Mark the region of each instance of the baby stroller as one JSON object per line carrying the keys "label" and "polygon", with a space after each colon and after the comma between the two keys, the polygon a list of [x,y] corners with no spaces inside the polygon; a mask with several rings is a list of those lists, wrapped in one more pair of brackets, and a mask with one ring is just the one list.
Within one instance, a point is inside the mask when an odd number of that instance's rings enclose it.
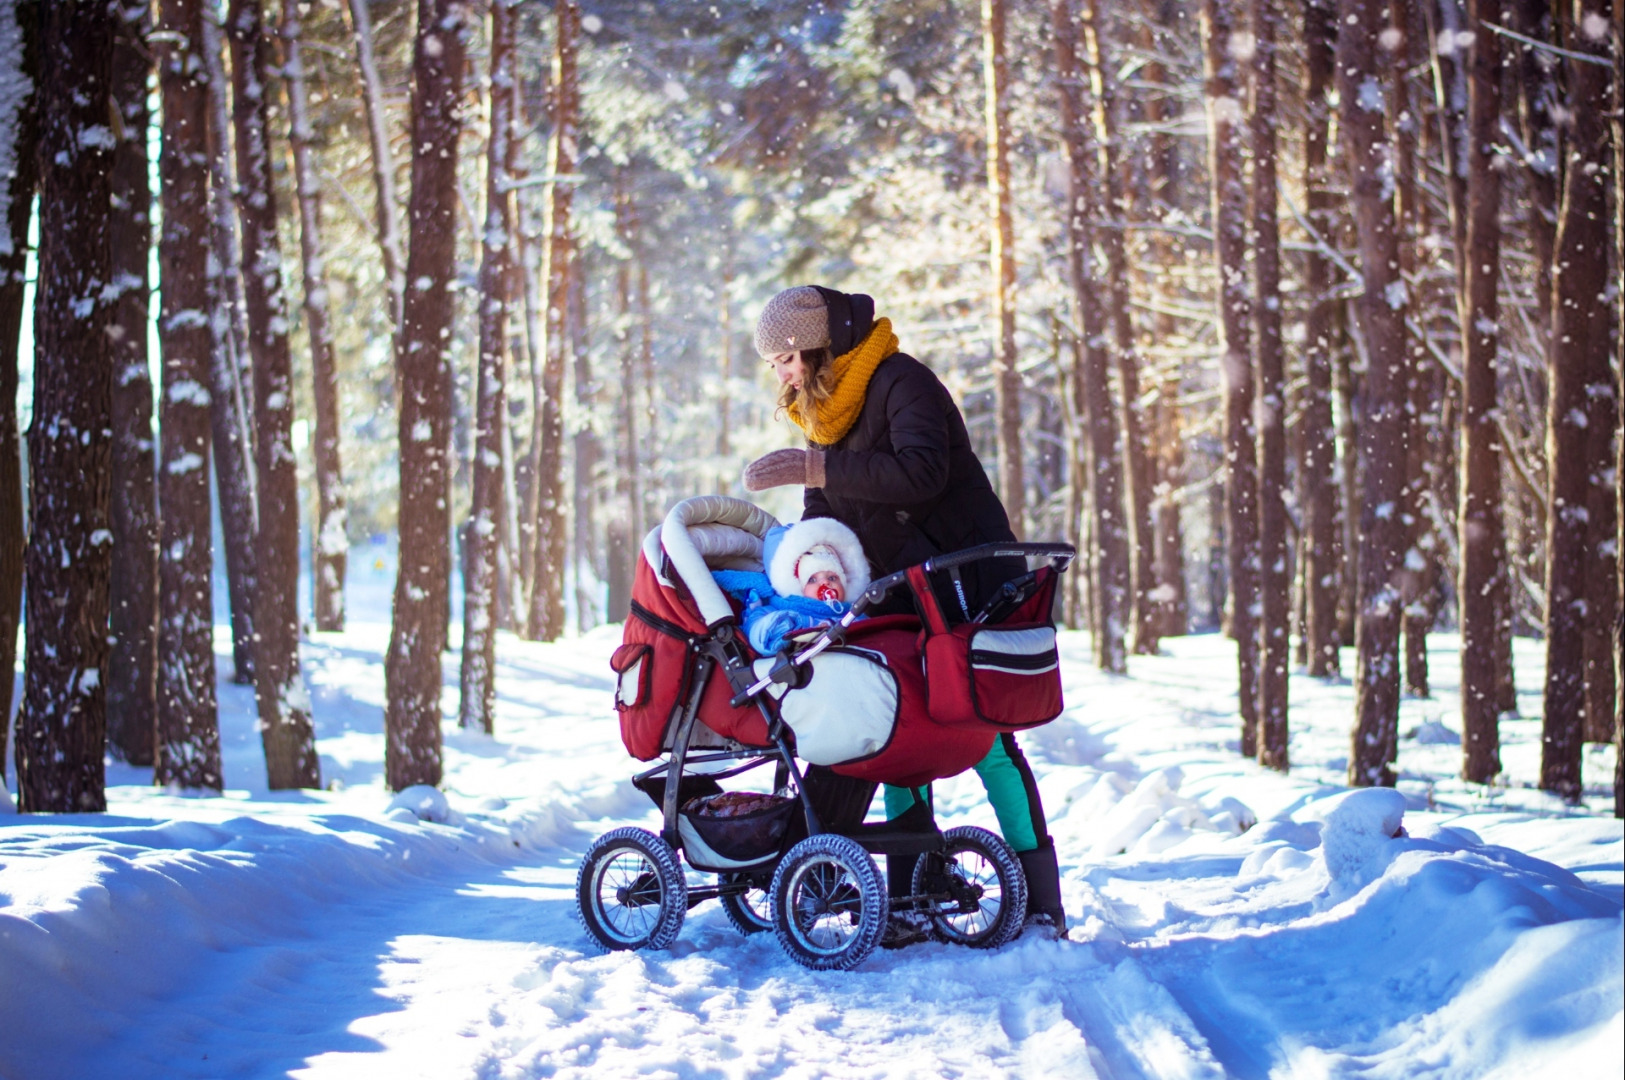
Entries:
{"label": "baby stroller", "polygon": [[[890,911],[920,912],[945,940],[985,949],[1007,943],[1023,928],[1027,888],[1018,859],[1001,838],[982,828],[939,829],[924,802],[892,822],[862,822],[878,782],[915,787],[965,771],[986,756],[997,733],[1048,723],[1063,710],[1053,610],[1056,581],[1076,553],[1071,545],[999,543],[948,554],[872,582],[838,623],[794,637],[776,656],[756,656],[739,628],[740,607],[718,588],[711,569],[761,569],[762,539],[777,520],[749,502],[715,495],[680,502],[645,540],[636,567],[630,616],[612,663],[623,742],[635,758],[661,761],[632,780],[662,811],[661,831],[622,827],[597,838],[583,861],[576,886],[580,918],[591,937],[606,950],[664,948],[676,939],[688,909],[715,897],[741,933],[772,930],[789,956],[812,970],[848,969],[862,962],[882,939]],[[1037,568],[1006,583],[984,609],[951,626],[933,580],[958,584],[960,569],[980,560],[1013,556],[1041,561]],[[908,896],[889,896],[875,854],[917,858]],[[771,793],[723,792],[720,781],[772,765]],[[921,613],[856,619],[898,589],[907,588]],[[716,880],[691,885],[681,863]]]}

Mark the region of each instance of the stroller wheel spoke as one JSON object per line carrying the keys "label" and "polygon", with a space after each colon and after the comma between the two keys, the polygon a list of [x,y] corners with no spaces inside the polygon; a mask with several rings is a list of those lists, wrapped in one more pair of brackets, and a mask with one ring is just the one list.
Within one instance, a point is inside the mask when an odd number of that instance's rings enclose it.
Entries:
{"label": "stroller wheel spoke", "polygon": [[860,962],[877,945],[886,920],[886,895],[874,860],[853,839],[833,834],[821,834],[802,841],[787,854],[775,874],[770,896],[775,926],[781,944],[800,964],[818,970],[850,968]]}
{"label": "stroller wheel spoke", "polygon": [[587,931],[599,945],[608,950],[664,947],[676,938],[687,910],[687,887],[674,852],[659,837],[638,828],[622,828],[600,837],[589,851],[578,876],[577,889],[578,912]]}
{"label": "stroller wheel spoke", "polygon": [[943,835],[948,849],[941,855],[920,860],[915,871],[913,889],[916,893],[931,893],[935,902],[931,917],[938,932],[949,941],[981,948],[993,948],[1011,941],[1021,931],[1026,909],[1026,883],[1017,857],[1004,841],[982,828],[954,828]]}

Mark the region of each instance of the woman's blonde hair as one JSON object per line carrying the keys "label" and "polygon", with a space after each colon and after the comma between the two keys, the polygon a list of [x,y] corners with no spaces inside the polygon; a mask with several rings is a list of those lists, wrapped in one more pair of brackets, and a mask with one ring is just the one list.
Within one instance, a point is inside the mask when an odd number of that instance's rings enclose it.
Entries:
{"label": "woman's blonde hair", "polygon": [[775,417],[783,417],[793,403],[802,418],[810,419],[816,416],[817,406],[832,395],[836,384],[832,352],[827,346],[819,349],[801,351],[801,358],[805,368],[805,376],[799,389],[784,383],[780,390]]}

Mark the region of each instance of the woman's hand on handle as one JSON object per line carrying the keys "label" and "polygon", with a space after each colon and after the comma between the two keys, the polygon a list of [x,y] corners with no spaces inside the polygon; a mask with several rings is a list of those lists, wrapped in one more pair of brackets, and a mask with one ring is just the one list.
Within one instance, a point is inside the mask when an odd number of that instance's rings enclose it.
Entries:
{"label": "woman's hand on handle", "polygon": [[819,449],[781,449],[766,454],[747,465],[743,473],[743,482],[747,491],[755,492],[786,485],[800,485],[810,488],[822,488],[825,482],[824,451]]}

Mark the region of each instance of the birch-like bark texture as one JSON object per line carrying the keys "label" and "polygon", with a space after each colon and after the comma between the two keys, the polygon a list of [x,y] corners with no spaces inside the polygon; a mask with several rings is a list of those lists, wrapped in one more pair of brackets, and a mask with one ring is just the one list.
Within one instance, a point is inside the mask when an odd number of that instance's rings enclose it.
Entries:
{"label": "birch-like bark texture", "polygon": [[[1547,481],[1546,668],[1543,705],[1541,787],[1574,801],[1582,794],[1581,760],[1586,704],[1585,663],[1588,575],[1597,571],[1588,511],[1591,485],[1599,470],[1592,451],[1602,442],[1589,429],[1613,414],[1608,307],[1599,301],[1608,288],[1608,237],[1599,224],[1607,219],[1609,148],[1607,113],[1610,94],[1608,67],[1571,58],[1566,65],[1569,125],[1553,279],[1552,346],[1548,359]],[[1595,0],[1566,0],[1561,9],[1566,45],[1577,53],[1606,58],[1609,50],[1609,25],[1603,4]]]}
{"label": "birch-like bark texture", "polygon": [[1342,135],[1359,246],[1364,291],[1358,307],[1369,359],[1364,392],[1366,411],[1359,433],[1362,462],[1358,613],[1356,628],[1356,713],[1349,763],[1349,783],[1354,786],[1393,785],[1395,777],[1390,764],[1397,739],[1400,671],[1398,653],[1402,600],[1400,575],[1407,532],[1402,516],[1407,464],[1405,313],[1408,304],[1405,285],[1399,274],[1397,222],[1391,187],[1392,146],[1385,122],[1385,98],[1378,42],[1386,23],[1384,0],[1340,0],[1336,65]]}
{"label": "birch-like bark texture", "polygon": [[1279,227],[1277,217],[1276,141],[1277,111],[1275,45],[1277,12],[1270,0],[1251,0],[1250,11],[1254,49],[1251,77],[1253,94],[1250,132],[1253,163],[1250,212],[1254,241],[1254,321],[1256,365],[1259,525],[1260,662],[1259,679],[1259,759],[1262,764],[1284,771],[1288,768],[1288,683],[1291,580],[1288,570],[1286,490],[1286,397],[1281,311]]}
{"label": "birch-like bark texture", "polygon": [[[1308,674],[1319,677],[1334,676],[1340,672],[1338,607],[1341,558],[1337,519],[1336,430],[1332,406],[1332,358],[1338,302],[1331,298],[1331,262],[1317,244],[1305,256],[1304,274],[1307,308],[1303,354],[1304,379],[1302,424],[1303,457],[1299,465],[1299,503],[1302,513],[1306,652]],[[1329,147],[1331,108],[1328,96],[1333,81],[1336,29],[1334,0],[1303,0],[1303,30],[1307,83],[1305,91],[1304,178],[1309,222],[1328,241],[1335,237],[1334,202],[1327,162]]]}
{"label": "birch-like bark texture", "polygon": [[41,6],[39,28],[39,271],[34,313],[34,404],[28,439],[31,528],[25,559],[26,641],[23,699],[15,728],[19,808],[27,812],[89,812],[105,810],[104,764],[109,584],[112,537],[109,527],[112,351],[107,333],[114,307],[102,294],[111,280],[110,179],[115,139],[110,127],[112,58],[117,15],[99,0],[54,0]]}
{"label": "birch-like bark texture", "polygon": [[312,530],[313,617],[317,631],[341,632],[345,621],[345,588],[348,550],[345,495],[340,444],[340,398],[320,221],[321,189],[316,166],[301,39],[300,0],[283,0],[281,31],[290,118],[289,139],[293,157],[300,228],[305,323],[311,351],[314,415],[313,459],[319,506]]}
{"label": "birch-like bark texture", "polygon": [[219,790],[222,784],[213,645],[212,547],[208,466],[211,437],[211,395],[209,389],[212,343],[208,313],[213,298],[207,273],[211,245],[209,109],[203,0],[164,0],[159,9],[162,38],[158,48],[163,117],[160,163],[162,226],[159,243],[161,296],[159,334],[162,363],[159,495],[161,538],[157,748],[154,778],[156,783]]}
{"label": "birch-like bark texture", "polygon": [[378,72],[368,0],[349,0],[348,7],[362,87],[374,182],[376,234],[383,261],[385,279],[390,299],[391,324],[398,332],[402,324],[405,275],[395,185],[396,166],[390,144],[382,83]]}
{"label": "birch-like bark texture", "polygon": [[1258,651],[1258,522],[1253,373],[1250,352],[1250,306],[1245,267],[1247,198],[1242,171],[1241,129],[1243,113],[1236,56],[1236,29],[1230,0],[1202,0],[1201,13],[1204,62],[1204,89],[1209,131],[1209,168],[1212,187],[1214,246],[1219,274],[1219,311],[1222,334],[1221,383],[1225,407],[1224,436],[1226,471],[1225,496],[1231,635],[1237,642],[1242,755],[1251,757],[1257,754],[1259,656]]}
{"label": "birch-like bark texture", "polygon": [[1090,121],[1082,91],[1084,75],[1078,63],[1076,44],[1080,37],[1070,0],[1052,0],[1051,7],[1062,135],[1069,166],[1067,233],[1069,273],[1073,290],[1075,334],[1081,334],[1082,343],[1074,342],[1074,426],[1084,438],[1074,440],[1072,474],[1089,476],[1093,511],[1093,586],[1095,660],[1104,671],[1126,672],[1125,638],[1131,583],[1126,516],[1123,512],[1122,473],[1115,405],[1110,394],[1105,318],[1092,243],[1092,223],[1102,212],[1095,198],[1094,169],[1099,159],[1091,140]]}
{"label": "birch-like bark texture", "polygon": [[215,257],[210,264],[211,321],[210,412],[215,476],[224,546],[234,666],[233,682],[253,685],[255,644],[253,614],[258,519],[256,471],[253,448],[251,365],[247,352],[247,321],[242,292],[242,262],[235,208],[236,172],[232,154],[228,80],[223,59],[224,39],[213,9],[203,15],[203,52],[208,85],[211,245]]}
{"label": "birch-like bark texture", "polygon": [[38,6],[35,0],[0,0],[0,99],[15,103],[14,111],[0,115],[0,673],[0,752],[7,751],[12,714],[15,658],[22,592],[25,536],[22,495],[20,434],[17,425],[18,364],[26,269],[28,225],[37,176],[37,50]]}
{"label": "birch-like bark texture", "polygon": [[1021,384],[1016,347],[1016,269],[1010,198],[1008,73],[1005,0],[982,0],[984,89],[985,97],[987,180],[989,197],[991,312],[995,333],[993,372],[997,425],[999,493],[1017,539],[1025,536],[1025,487],[1021,435]]}
{"label": "birch-like bark texture", "polygon": [[300,670],[297,598],[299,559],[297,471],[291,441],[293,413],[292,367],[275,196],[271,173],[269,106],[271,51],[258,0],[232,0],[227,29],[232,51],[233,113],[244,260],[243,282],[254,371],[255,452],[258,507],[254,609],[256,644],[254,686],[271,790],[321,786],[308,693]]}
{"label": "birch-like bark texture", "polygon": [[[1497,280],[1500,251],[1500,176],[1492,157],[1500,112],[1499,35],[1487,33],[1474,36],[1469,103],[1472,132],[1466,155],[1465,253],[1458,261],[1466,273],[1462,287],[1463,395],[1461,469],[1459,618],[1461,638],[1464,779],[1488,784],[1500,771],[1498,729],[1503,630],[1499,624],[1510,607],[1502,505],[1500,436],[1496,427],[1498,322]],[[1479,11],[1477,0],[1471,0],[1468,17],[1476,19]]]}
{"label": "birch-like bark texture", "polygon": [[120,6],[112,70],[112,94],[120,123],[113,155],[110,233],[113,290],[118,294],[109,331],[113,360],[111,401],[113,434],[110,515],[113,543],[110,586],[110,651],[106,734],[110,751],[130,764],[149,766],[153,763],[156,716],[159,544],[152,384],[148,366],[149,258],[152,243],[147,144],[148,125],[147,84],[152,62],[146,39],[151,27],[149,9]]}
{"label": "birch-like bark texture", "polygon": [[[544,225],[546,248],[542,278],[546,293],[541,400],[533,409],[532,470],[535,510],[534,560],[529,593],[528,636],[535,640],[553,640],[565,631],[563,595],[568,544],[564,476],[564,384],[570,343],[568,331],[576,267],[571,211],[573,186],[564,182],[549,183]],[[553,66],[553,131],[549,146],[549,174],[557,178],[575,172],[580,104],[576,60],[581,11],[575,0],[559,0],[555,8],[556,26]]]}
{"label": "birch-like bark texture", "polygon": [[516,136],[515,107],[514,9],[509,0],[493,0],[490,11],[490,104],[486,204],[480,275],[479,334],[471,520],[465,535],[464,629],[460,682],[459,725],[493,733],[495,700],[496,554],[501,540],[498,517],[503,499],[502,443],[506,412],[506,359],[512,255],[515,242],[514,199],[507,170],[510,143]]}
{"label": "birch-like bark texture", "polygon": [[448,341],[453,313],[451,286],[455,272],[456,164],[469,11],[461,0],[420,0],[413,58],[412,163],[407,274],[413,288],[407,293],[395,356],[399,391],[400,544],[391,639],[386,662],[386,783],[394,791],[416,784],[438,784],[441,777],[441,653],[445,647],[448,599],[450,509],[446,502],[446,476],[449,469],[450,405],[443,392],[449,375]]}
{"label": "birch-like bark texture", "polygon": [[1092,117],[1097,134],[1098,162],[1104,182],[1106,215],[1113,223],[1097,230],[1105,265],[1114,357],[1119,379],[1122,438],[1120,460],[1130,581],[1126,617],[1135,653],[1155,655],[1159,645],[1152,594],[1155,588],[1150,455],[1140,401],[1139,354],[1135,337],[1127,248],[1121,223],[1130,220],[1130,163],[1120,143],[1123,127],[1112,52],[1107,43],[1104,8],[1099,0],[1087,0],[1087,31],[1093,104]]}

